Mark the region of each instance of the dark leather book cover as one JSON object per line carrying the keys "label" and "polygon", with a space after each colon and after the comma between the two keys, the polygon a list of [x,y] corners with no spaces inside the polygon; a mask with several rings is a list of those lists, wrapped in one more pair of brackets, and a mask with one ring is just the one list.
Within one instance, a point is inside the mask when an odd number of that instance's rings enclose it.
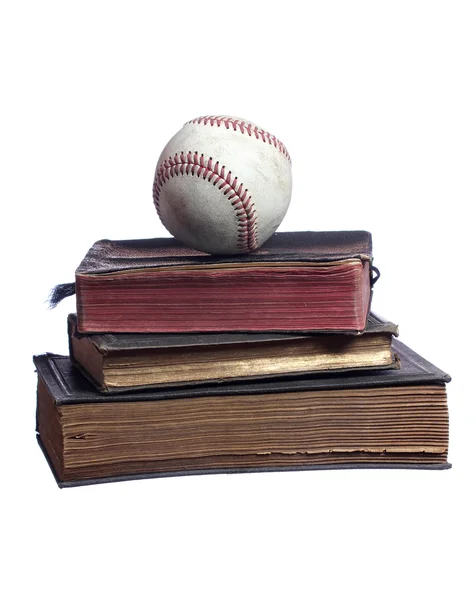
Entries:
{"label": "dark leather book cover", "polygon": [[[152,349],[160,349],[197,346],[242,344],[253,344],[285,340],[301,339],[313,337],[313,334],[263,332],[265,333],[201,333],[177,334],[143,333],[113,333],[83,334],[77,332],[77,316],[73,313],[67,316],[70,324],[69,333],[82,337],[86,337],[101,351],[107,352]],[[387,333],[398,336],[398,325],[370,312],[364,333]],[[332,334],[315,334],[318,335],[327,335],[336,337]]]}
{"label": "dark leather book cover", "polygon": [[267,262],[324,262],[357,258],[366,261],[372,261],[372,244],[371,233],[364,231],[337,231],[321,232],[305,231],[303,232],[282,232],[273,234],[261,247],[252,253],[229,256],[213,256],[187,247],[174,238],[163,238],[136,240],[100,240],[92,246],[76,271],[77,275],[106,273],[134,269],[207,264],[215,264]]}
{"label": "dark leather book cover", "polygon": [[[68,315],[68,331],[71,362],[102,392],[110,394],[150,388],[195,385],[206,385],[210,383],[234,380],[240,381],[284,377],[297,377],[301,375],[362,370],[399,368],[400,364],[398,356],[390,350],[393,336],[398,336],[398,326],[383,318],[371,313],[368,317],[366,328],[361,336],[353,336],[349,341],[349,336],[342,334],[325,334],[307,335],[295,333],[216,333],[190,334],[126,333],[80,334],[77,329],[77,316],[73,314]],[[276,372],[275,364],[270,374],[256,374],[247,376],[240,371],[240,375],[235,377],[230,376],[210,377],[199,380],[182,381],[177,377],[175,381],[161,383],[108,386],[105,377],[105,366],[104,361],[114,357],[128,356],[127,366],[131,370],[131,361],[145,354],[149,368],[153,359],[150,351],[172,352],[177,359],[177,350],[183,350],[182,354],[193,358],[194,352],[203,362],[203,352],[210,348],[216,353],[220,347],[224,353],[231,347],[235,361],[240,356],[235,348],[240,348],[254,346],[258,348],[255,352],[265,352],[264,348],[272,348],[278,359],[292,345],[293,359],[297,354],[300,342],[304,344],[314,339],[321,344],[319,352],[324,352],[328,360],[326,367],[305,370],[288,367],[288,371]],[[361,349],[368,339],[369,356],[353,358],[354,347],[357,343]],[[375,339],[382,340],[378,348],[378,359],[382,364],[376,364],[377,360],[371,354]],[[350,364],[351,359],[361,361],[358,365]],[[388,346],[388,352],[383,353],[383,342]],[[248,353],[248,363],[252,359]],[[115,371],[119,367],[115,363]]]}
{"label": "dark leather book cover", "polygon": [[340,374],[331,374],[283,379],[226,383],[201,386],[182,387],[177,389],[142,390],[113,396],[101,394],[72,364],[69,357],[49,353],[35,356],[33,360],[39,375],[47,386],[57,405],[110,402],[156,401],[179,398],[191,398],[195,397],[288,392],[315,390],[358,388],[428,384],[446,384],[451,380],[450,376],[419,355],[396,338],[393,343],[394,350],[400,358],[401,368],[387,370],[348,372]]}

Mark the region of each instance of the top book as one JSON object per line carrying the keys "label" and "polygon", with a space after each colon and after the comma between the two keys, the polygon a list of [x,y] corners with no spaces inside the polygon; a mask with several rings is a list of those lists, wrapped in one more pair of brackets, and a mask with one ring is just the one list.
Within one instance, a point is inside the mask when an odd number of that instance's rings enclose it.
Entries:
{"label": "top book", "polygon": [[300,232],[276,233],[253,254],[232,256],[211,256],[189,248],[172,238],[116,241],[100,240],[92,246],[76,271],[76,284],[78,327],[79,333],[112,332],[165,332],[170,333],[223,331],[330,332],[357,334],[364,330],[369,312],[373,280],[371,234],[364,231],[341,231],[337,232]]}

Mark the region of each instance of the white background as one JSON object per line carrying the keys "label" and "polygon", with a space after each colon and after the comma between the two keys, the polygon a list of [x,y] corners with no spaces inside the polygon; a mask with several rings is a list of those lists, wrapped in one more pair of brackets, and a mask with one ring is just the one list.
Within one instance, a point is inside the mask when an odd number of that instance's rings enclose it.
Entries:
{"label": "white background", "polygon": [[[471,2],[218,2],[2,2],[0,11],[1,93],[1,373],[2,549],[2,598],[169,598],[319,598],[330,599],[474,598],[475,541],[474,366],[474,224],[476,131],[475,54],[475,4]],[[151,192],[155,164],[164,145],[185,121],[204,114],[231,114],[251,119],[282,139],[293,158],[294,196],[281,230],[366,229],[373,233],[375,264],[383,274],[375,289],[374,308],[400,325],[401,339],[454,377],[449,387],[451,471],[339,471],[170,478],[58,490],[34,437],[35,379],[31,355],[48,351],[67,353],[66,315],[75,309],[72,297],[50,312],[44,302],[54,284],[72,281],[75,269],[94,240],[166,236],[154,209]]]}

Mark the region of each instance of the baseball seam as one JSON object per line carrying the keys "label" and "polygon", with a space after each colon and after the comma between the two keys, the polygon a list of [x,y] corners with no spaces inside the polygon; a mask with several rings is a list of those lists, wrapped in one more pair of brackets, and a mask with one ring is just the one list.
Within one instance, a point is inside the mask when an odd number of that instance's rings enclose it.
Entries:
{"label": "baseball seam", "polygon": [[232,171],[226,171],[225,165],[221,166],[218,161],[214,162],[211,156],[207,161],[202,154],[194,153],[190,151],[186,154],[182,152],[176,154],[157,166],[153,188],[154,205],[162,221],[160,209],[160,199],[161,189],[167,181],[174,177],[187,175],[201,177],[215,186],[229,199],[237,217],[238,233],[237,248],[239,252],[250,252],[258,247],[257,226],[257,217],[255,208],[247,189],[239,182],[237,177],[232,179]]}
{"label": "baseball seam", "polygon": [[261,139],[263,142],[271,144],[291,162],[290,156],[284,144],[272,134],[246,121],[223,116],[202,116],[185,123],[187,124],[195,124],[215,126],[219,127],[223,125],[228,129],[231,127],[235,131],[239,131],[243,134],[247,133],[251,137],[254,135],[256,139]]}

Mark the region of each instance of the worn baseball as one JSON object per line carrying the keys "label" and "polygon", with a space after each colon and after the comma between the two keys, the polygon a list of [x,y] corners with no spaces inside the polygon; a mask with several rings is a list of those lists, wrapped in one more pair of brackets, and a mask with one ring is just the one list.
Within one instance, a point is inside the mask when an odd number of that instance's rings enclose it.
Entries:
{"label": "worn baseball", "polygon": [[290,156],[285,146],[275,136],[252,122],[229,116],[207,116],[197,118],[187,123],[168,143],[160,156],[156,169],[153,190],[154,203],[162,223],[172,235],[188,246],[212,254],[242,254],[254,251],[272,235],[283,220],[291,199],[292,183]]}

